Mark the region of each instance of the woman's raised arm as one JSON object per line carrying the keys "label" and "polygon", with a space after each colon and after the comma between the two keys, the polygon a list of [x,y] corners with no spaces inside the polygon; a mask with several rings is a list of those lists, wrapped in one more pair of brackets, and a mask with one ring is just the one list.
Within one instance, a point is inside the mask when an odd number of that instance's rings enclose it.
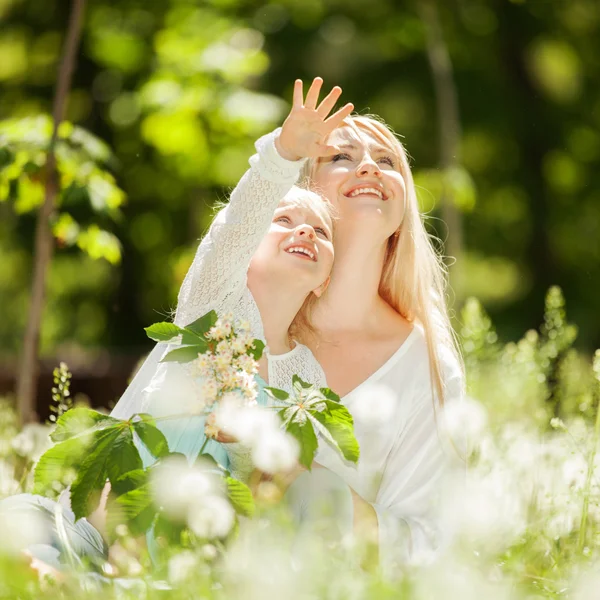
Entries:
{"label": "woman's raised arm", "polygon": [[186,325],[212,309],[219,310],[229,295],[238,293],[246,284],[246,275],[252,256],[269,228],[273,214],[279,202],[297,181],[305,157],[320,156],[337,150],[322,142],[354,108],[350,103],[328,117],[341,93],[341,88],[336,87],[317,105],[322,79],[316,78],[303,101],[302,82],[297,80],[294,89],[294,99],[292,109],[282,127],[259,139],[256,144],[257,153],[250,158],[250,167],[231,194],[229,204],[218,214],[200,245],[179,293],[175,322],[179,325]]}

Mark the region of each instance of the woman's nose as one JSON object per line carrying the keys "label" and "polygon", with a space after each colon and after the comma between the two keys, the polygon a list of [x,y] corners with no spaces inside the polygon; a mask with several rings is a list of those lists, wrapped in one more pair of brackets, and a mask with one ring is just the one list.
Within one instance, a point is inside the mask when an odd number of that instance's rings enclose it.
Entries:
{"label": "woman's nose", "polygon": [[362,162],[358,166],[357,171],[358,175],[367,175],[371,174],[373,175],[380,176],[381,172],[377,163],[370,157],[365,157]]}

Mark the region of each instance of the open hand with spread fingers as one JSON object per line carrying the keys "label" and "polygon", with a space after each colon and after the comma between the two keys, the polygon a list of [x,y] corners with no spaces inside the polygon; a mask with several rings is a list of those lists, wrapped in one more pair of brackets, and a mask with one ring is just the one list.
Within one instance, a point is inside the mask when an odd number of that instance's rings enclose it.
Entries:
{"label": "open hand with spread fingers", "polygon": [[304,100],[302,80],[296,80],[294,85],[293,104],[291,111],[284,123],[280,134],[276,141],[276,147],[280,155],[287,160],[298,160],[302,158],[318,158],[339,152],[338,148],[325,143],[329,134],[341,124],[343,120],[352,112],[354,107],[350,102],[328,117],[342,93],[342,89],[338,85],[334,87],[318,106],[317,105],[323,80],[317,76],[313,81]]}

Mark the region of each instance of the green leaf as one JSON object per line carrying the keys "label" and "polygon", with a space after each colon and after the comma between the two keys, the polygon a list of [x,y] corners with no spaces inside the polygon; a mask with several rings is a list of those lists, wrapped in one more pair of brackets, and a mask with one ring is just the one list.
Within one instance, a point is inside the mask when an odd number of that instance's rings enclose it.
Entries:
{"label": "green leaf", "polygon": [[158,342],[168,341],[183,333],[183,329],[173,323],[167,322],[160,322],[145,328],[148,337]]}
{"label": "green leaf", "polygon": [[93,410],[85,408],[72,408],[59,417],[55,430],[50,434],[50,438],[55,442],[60,442],[78,435],[89,429],[104,423],[107,427],[124,422],[109,416]]}
{"label": "green leaf", "polygon": [[116,481],[126,473],[143,468],[143,463],[133,439],[132,431],[129,427],[128,429],[122,430],[119,436],[114,442],[111,449],[111,453],[106,464],[107,474],[111,482]]}
{"label": "green leaf", "polygon": [[307,389],[314,387],[313,384],[308,383],[303,381],[298,375],[294,374],[292,378],[292,384],[297,384],[301,386],[302,388]]}
{"label": "green leaf", "polygon": [[56,444],[45,452],[39,460],[35,468],[34,475],[34,493],[43,495],[56,481],[61,481],[68,470],[77,467],[84,458],[88,449],[92,439],[92,434],[84,436],[78,436]]}
{"label": "green leaf", "polygon": [[95,492],[99,493],[103,488],[107,479],[107,462],[112,450],[114,441],[119,435],[119,430],[105,430],[98,433],[94,444],[90,452],[79,466],[77,476],[71,487],[71,507],[77,520],[89,514],[94,508],[91,501]]}
{"label": "green leaf", "polygon": [[118,497],[115,503],[115,511],[118,516],[125,519],[131,533],[135,536],[145,533],[151,526],[157,512],[151,493],[150,484],[147,484],[139,488],[134,489]]}
{"label": "green leaf", "polygon": [[258,361],[262,357],[265,346],[264,342],[258,339],[254,339],[252,347],[248,351],[251,356]]}
{"label": "green leaf", "polygon": [[310,470],[318,447],[318,443],[313,426],[310,420],[306,420],[302,425],[292,420],[286,425],[286,431],[295,437],[300,446],[299,462],[309,470]]}
{"label": "green leaf", "polygon": [[136,413],[131,417],[131,421],[132,423],[134,417],[137,417],[137,420],[142,421],[148,423],[153,426],[156,427],[156,421],[154,416],[149,413]]}
{"label": "green leaf", "polygon": [[281,400],[286,400],[289,398],[289,394],[283,390],[277,388],[271,387],[264,387],[265,391],[276,399]]}
{"label": "green leaf", "polygon": [[227,477],[226,480],[228,498],[237,513],[247,517],[252,517],[255,510],[254,500],[250,488],[243,483],[231,477]]}
{"label": "green leaf", "polygon": [[148,483],[150,470],[148,469],[135,469],[137,470],[130,471],[113,481],[111,481],[111,490],[116,496],[120,496],[132,490],[143,486]]}
{"label": "green leaf", "polygon": [[187,325],[185,328],[190,331],[196,334],[204,336],[216,323],[218,319],[217,313],[213,310],[212,310],[206,314],[195,321]]}
{"label": "green leaf", "polygon": [[328,400],[340,403],[340,397],[334,392],[329,388],[320,388],[320,391]]}
{"label": "green leaf", "polygon": [[187,345],[202,345],[207,344],[207,340],[203,335],[190,330],[186,328],[183,328],[182,333],[182,344]]}
{"label": "green leaf", "polygon": [[307,421],[308,417],[308,411],[303,408],[297,403],[286,403],[289,405],[281,410],[277,412],[280,418],[284,427],[286,427],[291,421],[295,421],[297,424],[302,425]]}
{"label": "green leaf", "polygon": [[163,433],[156,427],[148,422],[140,421],[133,422],[133,427],[135,432],[150,452],[155,458],[163,457],[169,453],[168,443]]}
{"label": "green leaf", "polygon": [[204,353],[208,348],[207,344],[202,345],[186,346],[171,350],[160,362],[173,362],[186,363],[195,360],[198,356],[198,354]]}
{"label": "green leaf", "polygon": [[331,415],[335,420],[345,424],[353,429],[354,423],[353,418],[347,407],[342,404],[335,401],[328,400],[326,403],[328,410]]}
{"label": "green leaf", "polygon": [[[330,410],[323,412],[311,412],[310,416],[317,421],[327,430],[334,442],[334,447],[337,447],[347,461],[355,463],[359,460],[360,450],[358,442],[354,434],[353,421],[352,417],[344,405],[332,406],[334,403],[328,401],[328,406]],[[323,436],[330,442],[327,436]]]}

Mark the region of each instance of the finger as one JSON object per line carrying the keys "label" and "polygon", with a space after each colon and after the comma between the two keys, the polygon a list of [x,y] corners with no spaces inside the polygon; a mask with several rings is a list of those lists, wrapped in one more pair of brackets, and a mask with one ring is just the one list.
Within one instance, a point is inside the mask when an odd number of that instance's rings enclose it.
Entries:
{"label": "finger", "polygon": [[303,83],[301,79],[297,79],[294,84],[293,97],[293,108],[301,108],[303,105]]}
{"label": "finger", "polygon": [[317,113],[324,119],[329,113],[334,106],[341,94],[342,90],[339,86],[335,86],[330,92],[323,100],[317,109]]}
{"label": "finger", "polygon": [[348,103],[328,118],[324,123],[328,131],[332,131],[337,128],[348,115],[350,115],[354,108],[354,106],[352,103]]}
{"label": "finger", "polygon": [[319,144],[317,148],[317,155],[320,157],[324,157],[333,155],[341,153],[341,147],[334,145],[323,144]]}
{"label": "finger", "polygon": [[304,106],[309,109],[314,110],[316,106],[321,87],[323,83],[323,79],[317,76],[313,81],[313,82],[307,94]]}

